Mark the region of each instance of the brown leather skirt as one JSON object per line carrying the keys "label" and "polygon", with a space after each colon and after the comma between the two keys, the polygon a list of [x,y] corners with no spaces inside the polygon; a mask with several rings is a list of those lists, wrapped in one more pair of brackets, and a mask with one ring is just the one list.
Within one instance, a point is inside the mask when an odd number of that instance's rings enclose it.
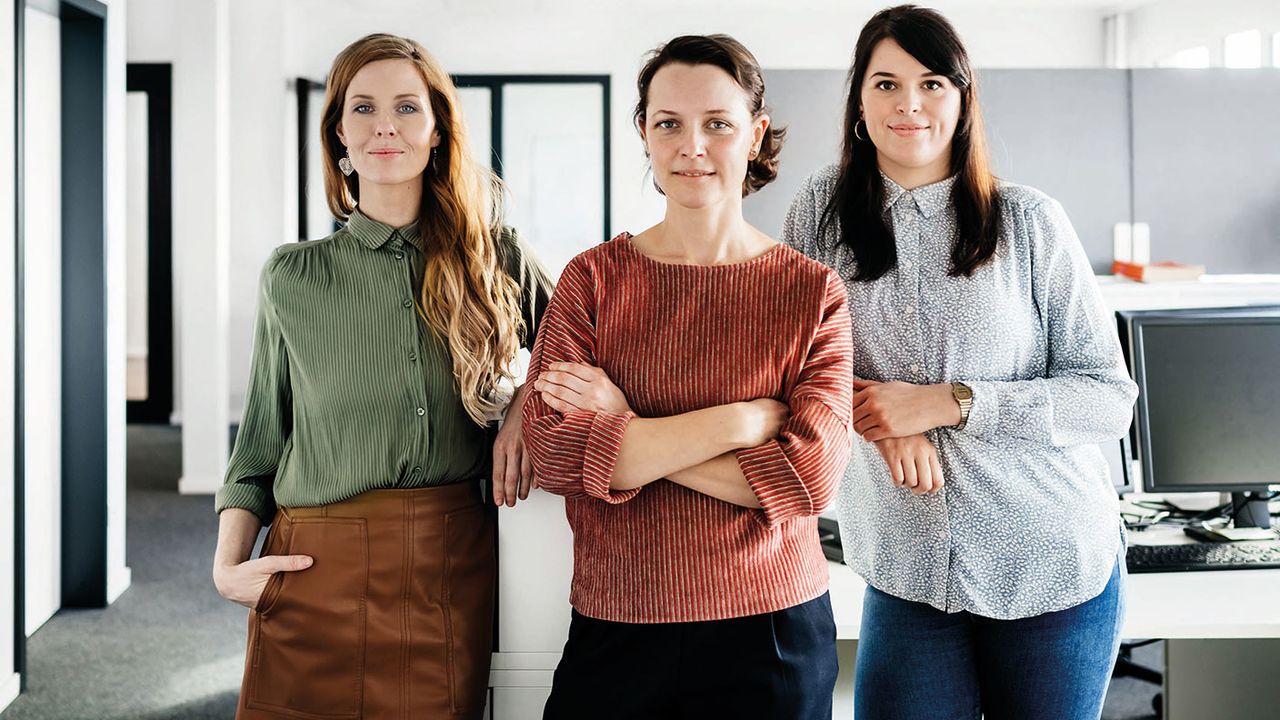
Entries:
{"label": "brown leather skirt", "polygon": [[496,576],[496,551],[492,513],[481,501],[474,482],[433,488],[369,491],[349,500],[321,507],[279,509],[264,546],[263,554],[307,554],[315,559],[310,569],[273,575],[249,618],[246,662],[237,719],[338,720],[352,718],[479,718],[483,712],[488,685]]}

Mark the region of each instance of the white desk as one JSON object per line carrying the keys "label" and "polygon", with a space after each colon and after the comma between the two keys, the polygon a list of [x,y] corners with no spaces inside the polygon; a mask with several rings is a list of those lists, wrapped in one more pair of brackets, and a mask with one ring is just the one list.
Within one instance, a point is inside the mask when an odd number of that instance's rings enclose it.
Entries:
{"label": "white desk", "polygon": [[[1125,638],[1208,639],[1280,638],[1280,570],[1225,571],[1139,574],[1129,576],[1127,610],[1123,634]],[[494,689],[494,720],[519,720],[539,718],[560,652],[495,652],[490,684]],[[830,567],[832,604],[835,617],[841,669],[836,686],[833,718],[851,718],[856,644],[859,635],[865,582],[846,566],[831,563]]]}

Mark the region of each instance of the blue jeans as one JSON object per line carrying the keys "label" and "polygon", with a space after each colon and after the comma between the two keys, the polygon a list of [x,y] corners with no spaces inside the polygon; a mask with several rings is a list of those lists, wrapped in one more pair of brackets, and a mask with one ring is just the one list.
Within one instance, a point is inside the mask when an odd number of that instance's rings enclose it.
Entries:
{"label": "blue jeans", "polygon": [[855,719],[866,720],[1098,720],[1119,645],[1124,603],[1124,576],[1119,562],[1102,594],[1075,607],[1024,619],[996,620],[965,612],[945,613],[925,604],[907,601],[867,587],[856,663]]}

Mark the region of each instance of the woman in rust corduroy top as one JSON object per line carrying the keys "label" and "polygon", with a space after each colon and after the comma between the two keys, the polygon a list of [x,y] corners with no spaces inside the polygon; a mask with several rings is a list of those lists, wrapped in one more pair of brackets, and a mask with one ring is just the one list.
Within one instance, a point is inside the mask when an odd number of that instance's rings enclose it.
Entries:
{"label": "woman in rust corduroy top", "polygon": [[[829,570],[817,539],[816,516],[831,502],[849,455],[852,382],[849,320],[843,283],[832,271],[749,227],[741,217],[742,196],[773,179],[782,133],[769,127],[758,68],[746,49],[726,36],[676,38],[657,52],[641,75],[637,118],[653,161],[655,180],[668,199],[667,219],[638,237],[625,233],[574,258],[565,269],[540,327],[529,370],[536,389],[524,408],[526,441],[540,488],[564,497],[574,537],[573,621],[545,717],[829,717],[835,670],[835,636],[827,590]],[[604,412],[575,394],[596,367],[625,395],[623,407]],[[721,255],[707,264],[687,231],[698,226],[741,232],[742,242],[720,239]],[[770,403],[782,410],[768,423]]]}

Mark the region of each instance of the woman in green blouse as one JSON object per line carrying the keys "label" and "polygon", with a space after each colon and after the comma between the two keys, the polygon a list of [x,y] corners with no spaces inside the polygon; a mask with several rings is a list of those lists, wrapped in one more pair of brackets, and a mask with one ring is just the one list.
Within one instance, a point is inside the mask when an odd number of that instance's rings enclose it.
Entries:
{"label": "woman in green blouse", "polygon": [[[322,131],[329,209],[347,225],[328,238],[277,248],[263,270],[252,368],[243,420],[217,506],[221,518],[213,575],[222,596],[251,608],[245,672],[237,718],[362,717],[475,718],[483,711],[489,664],[496,563],[491,511],[484,509],[477,481],[492,465],[495,499],[511,504],[526,496],[532,479],[518,422],[505,423],[493,442],[484,418],[497,410],[496,393],[521,342],[529,347],[551,283],[512,230],[501,228],[497,182],[470,158],[456,92],[449,77],[417,42],[381,33],[364,37],[338,55],[329,76]],[[272,525],[260,558],[248,559],[261,526]],[[507,412],[518,419],[525,392],[521,388]]]}

